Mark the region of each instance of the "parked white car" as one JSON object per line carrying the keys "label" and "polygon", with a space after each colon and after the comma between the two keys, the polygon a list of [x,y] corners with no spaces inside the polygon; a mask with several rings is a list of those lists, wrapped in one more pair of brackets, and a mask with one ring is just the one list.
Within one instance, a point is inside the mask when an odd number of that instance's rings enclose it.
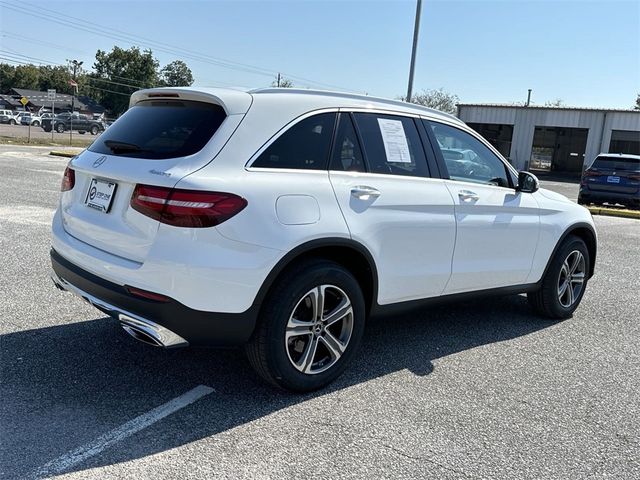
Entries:
{"label": "parked white car", "polygon": [[[397,313],[433,302],[496,294],[526,293],[535,311],[548,318],[567,318],[576,310],[594,270],[597,238],[590,212],[560,195],[540,188],[533,174],[515,171],[490,144],[455,117],[419,106],[365,96],[288,89],[240,90],[169,88],[134,92],[129,110],[80,155],[71,160],[64,174],[60,203],[53,220],[52,256],[53,280],[58,287],[75,293],[118,320],[129,334],[142,341],[164,347],[195,345],[245,345],[250,362],[264,379],[284,388],[302,392],[319,388],[336,378],[353,358],[362,337],[367,317]],[[473,162],[483,167],[449,173],[450,155],[443,155],[441,145],[455,145],[460,152],[473,152]]]}
{"label": "parked white car", "polygon": [[41,125],[42,118],[35,113],[31,113],[27,112],[28,113],[23,113],[19,115],[19,123],[23,125],[29,125],[37,127]]}
{"label": "parked white car", "polygon": [[17,123],[16,119],[16,115],[21,112],[17,112],[12,110],[0,110],[0,123],[5,124],[14,125]]}

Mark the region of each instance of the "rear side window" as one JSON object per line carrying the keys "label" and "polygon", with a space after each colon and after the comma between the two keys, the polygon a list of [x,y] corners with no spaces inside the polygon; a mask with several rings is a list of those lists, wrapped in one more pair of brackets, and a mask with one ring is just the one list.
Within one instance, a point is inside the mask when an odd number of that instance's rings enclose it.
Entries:
{"label": "rear side window", "polygon": [[412,118],[397,116],[368,113],[355,113],[356,122],[361,136],[366,159],[371,173],[392,174],[399,175],[428,177],[429,173],[426,159],[419,134]]}
{"label": "rear side window", "polygon": [[347,113],[341,113],[331,162],[330,169],[336,171],[365,172],[365,167],[362,152],[360,148],[358,140],[350,115]]}
{"label": "rear side window", "polygon": [[187,156],[199,152],[213,136],[226,117],[223,108],[217,105],[198,102],[173,100],[167,101],[143,101],[131,108],[101,135],[91,146],[89,150],[97,153],[158,160]]}
{"label": "rear side window", "polygon": [[326,170],[335,122],[336,113],[324,113],[309,117],[295,124],[271,144],[253,163],[252,167],[322,170]]}
{"label": "rear side window", "polygon": [[636,159],[632,158],[624,158],[606,157],[602,156],[596,158],[591,168],[606,170],[629,171],[640,171],[640,158]]}

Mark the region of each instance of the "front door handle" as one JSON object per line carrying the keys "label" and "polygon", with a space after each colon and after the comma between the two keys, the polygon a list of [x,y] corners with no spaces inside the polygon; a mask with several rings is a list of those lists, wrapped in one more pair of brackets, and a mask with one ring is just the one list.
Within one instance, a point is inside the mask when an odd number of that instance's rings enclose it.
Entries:
{"label": "front door handle", "polygon": [[351,195],[356,198],[362,200],[368,200],[372,198],[376,198],[380,196],[381,192],[373,187],[365,186],[356,186],[351,189]]}
{"label": "front door handle", "polygon": [[479,195],[472,191],[468,190],[460,190],[458,193],[459,198],[463,201],[475,201],[479,200]]}

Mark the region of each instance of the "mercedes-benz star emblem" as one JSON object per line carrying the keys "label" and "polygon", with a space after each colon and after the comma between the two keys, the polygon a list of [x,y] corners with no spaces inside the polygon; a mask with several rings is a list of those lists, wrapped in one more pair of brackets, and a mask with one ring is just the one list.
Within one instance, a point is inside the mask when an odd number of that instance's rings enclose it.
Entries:
{"label": "mercedes-benz star emblem", "polygon": [[101,156],[93,162],[93,168],[96,168],[103,164],[106,161],[107,157],[105,156]]}

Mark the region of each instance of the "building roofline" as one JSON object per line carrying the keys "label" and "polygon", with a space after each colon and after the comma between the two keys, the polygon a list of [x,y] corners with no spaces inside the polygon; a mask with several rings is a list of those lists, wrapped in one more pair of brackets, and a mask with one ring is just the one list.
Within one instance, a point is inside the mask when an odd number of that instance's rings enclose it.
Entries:
{"label": "building roofline", "polygon": [[640,111],[631,108],[627,109],[595,108],[597,107],[561,107],[543,106],[533,105],[527,106],[521,105],[490,103],[458,103],[457,107],[473,107],[496,108],[531,109],[561,111],[584,111],[607,112],[634,113],[640,113]]}

